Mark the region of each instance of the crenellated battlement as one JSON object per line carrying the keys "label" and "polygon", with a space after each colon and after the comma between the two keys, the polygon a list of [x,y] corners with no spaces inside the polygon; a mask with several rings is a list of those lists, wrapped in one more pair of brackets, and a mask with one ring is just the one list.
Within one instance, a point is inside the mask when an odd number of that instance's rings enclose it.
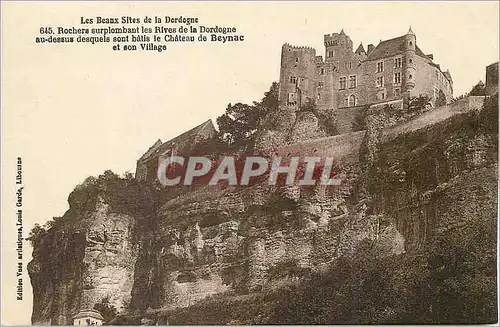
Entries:
{"label": "crenellated battlement", "polygon": [[308,46],[295,46],[288,43],[284,43],[282,47],[282,49],[287,49],[293,51],[302,51],[307,52],[316,53],[316,49],[312,47]]}

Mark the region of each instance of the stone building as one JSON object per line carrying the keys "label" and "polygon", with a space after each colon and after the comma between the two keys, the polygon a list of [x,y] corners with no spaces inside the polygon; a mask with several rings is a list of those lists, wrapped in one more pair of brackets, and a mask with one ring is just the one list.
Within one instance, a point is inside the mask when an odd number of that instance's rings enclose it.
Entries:
{"label": "stone building", "polygon": [[433,105],[442,91],[448,103],[453,98],[453,81],[449,70],[443,71],[439,64],[434,63],[432,54],[425,54],[417,45],[416,34],[410,29],[406,34],[389,40],[382,41],[376,46],[369,44],[366,51],[362,43],[353,52],[353,42],[343,30],[338,33],[324,35],[325,57],[316,54],[316,50],[309,47],[298,47],[287,44],[282,45],[279,100],[281,109],[287,107],[297,110],[312,99],[320,110],[331,110],[361,106],[403,98],[404,95],[416,96],[422,94],[428,95]]}
{"label": "stone building", "polygon": [[497,62],[486,67],[486,94],[489,95],[493,95],[498,92],[498,79],[499,81],[498,69],[499,63]]}
{"label": "stone building", "polygon": [[135,178],[141,181],[147,180],[151,181],[156,179],[159,162],[167,156],[176,155],[187,155],[192,148],[197,144],[203,141],[211,138],[215,136],[217,132],[211,120],[207,120],[207,121],[168,141],[163,142],[159,139],[145,152],[137,162],[136,169]]}
{"label": "stone building", "polygon": [[88,309],[90,310],[83,310],[74,316],[73,317],[73,325],[87,326],[90,325],[103,325],[104,321],[104,319],[99,311],[92,309]]}

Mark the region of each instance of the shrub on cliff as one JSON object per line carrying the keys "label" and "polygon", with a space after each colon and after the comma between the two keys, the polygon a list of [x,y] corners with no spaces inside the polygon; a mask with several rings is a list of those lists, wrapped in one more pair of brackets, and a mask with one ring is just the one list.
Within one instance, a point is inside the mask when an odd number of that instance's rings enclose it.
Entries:
{"label": "shrub on cliff", "polygon": [[149,186],[139,182],[133,178],[121,177],[109,170],[96,178],[92,177],[87,178],[82,184],[78,185],[70,195],[68,199],[71,208],[82,210],[94,210],[96,201],[102,200],[105,203],[109,204],[112,210],[141,217],[146,217],[155,214],[157,202],[156,199],[157,195],[155,190]]}
{"label": "shrub on cliff", "polygon": [[94,309],[100,312],[104,319],[104,324],[107,324],[114,319],[117,315],[117,310],[109,301],[109,297],[106,297],[101,300],[101,302],[95,304],[93,308]]}
{"label": "shrub on cliff", "polygon": [[484,96],[486,95],[486,91],[484,83],[481,81],[479,81],[472,89],[469,93],[470,96]]}
{"label": "shrub on cliff", "polygon": [[426,95],[420,95],[416,97],[412,97],[407,100],[405,100],[405,106],[407,109],[408,114],[411,116],[418,115],[427,111],[430,110],[430,98]]}
{"label": "shrub on cliff", "polygon": [[330,136],[338,135],[339,133],[337,125],[337,120],[336,111],[332,110],[325,112],[319,111],[315,100],[308,98],[305,104],[301,106],[298,112],[310,112],[314,114],[318,119],[319,126],[321,130]]}
{"label": "shrub on cliff", "polygon": [[97,177],[89,177],[81,184],[76,186],[69,196],[68,201],[70,208],[63,217],[55,217],[43,225],[35,224],[27,238],[35,248],[45,235],[54,227],[68,226],[72,223],[86,218],[89,214],[95,210],[98,201],[102,201],[110,206],[111,211],[132,215],[141,222],[140,227],[146,230],[152,230],[158,203],[158,192],[150,186],[141,183],[127,175],[123,178],[109,170]]}
{"label": "shrub on cliff", "polygon": [[28,236],[25,240],[30,241],[32,247],[36,247],[44,236],[47,235],[48,230],[52,228],[55,225],[61,222],[62,218],[63,217],[53,217],[53,219],[46,222],[45,224],[41,225],[37,223],[35,223]]}
{"label": "shrub on cliff", "polygon": [[268,323],[279,324],[357,324],[454,323],[492,323],[496,321],[496,227],[487,221],[474,221],[468,225],[448,232],[438,236],[420,252],[395,256],[382,257],[369,242],[364,242],[357,250],[354,256],[341,258],[325,273],[317,273],[306,279],[297,287],[280,291],[280,299],[273,309],[274,313],[269,319]]}
{"label": "shrub on cliff", "polygon": [[[493,135],[498,139],[498,92],[494,95],[486,98],[484,103],[483,108],[479,113],[478,118],[484,131]],[[496,144],[498,145],[498,141]]]}

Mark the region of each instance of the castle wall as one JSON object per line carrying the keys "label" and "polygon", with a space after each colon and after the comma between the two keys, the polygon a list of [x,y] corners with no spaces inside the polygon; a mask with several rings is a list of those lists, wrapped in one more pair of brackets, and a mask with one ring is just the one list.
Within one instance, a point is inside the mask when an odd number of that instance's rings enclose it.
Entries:
{"label": "castle wall", "polygon": [[[337,108],[351,107],[367,103],[366,102],[366,86],[364,76],[364,71],[363,67],[359,62],[353,52],[351,56],[346,56],[346,61],[339,63],[338,70],[335,75],[336,83],[336,87],[333,91],[338,90],[338,97]],[[346,87],[342,89],[340,87],[340,78],[345,78]],[[354,88],[351,84],[351,77],[356,77],[356,84]],[[349,69],[346,63],[352,63],[352,69]],[[352,96],[356,97],[354,102]]]}
{"label": "castle wall", "polygon": [[334,68],[333,64],[329,63],[322,63],[322,57],[321,59],[321,63],[318,63],[317,68],[317,73],[319,77],[317,90],[317,94],[316,103],[318,108],[323,111],[328,111],[332,110],[336,108],[338,99],[337,92],[335,92],[336,86],[337,88],[334,72]]}
{"label": "castle wall", "polygon": [[471,96],[456,101],[445,106],[443,106],[427,112],[404,124],[397,125],[384,131],[382,135],[382,142],[387,142],[403,134],[412,132],[440,122],[459,113],[463,113],[474,110],[479,110],[482,108],[484,101],[484,97],[480,96]]}
{"label": "castle wall", "polygon": [[440,93],[434,90],[441,90],[445,94],[447,102],[451,100],[453,96],[452,92],[452,88],[450,84],[446,79],[443,74],[438,67],[431,65],[429,60],[418,56],[415,57],[416,63],[416,82],[414,90],[411,93],[415,95],[424,94],[430,97],[431,100],[434,104],[439,94]]}
{"label": "castle wall", "polygon": [[[400,98],[404,91],[404,72],[403,67],[395,67],[395,59],[400,58],[404,60],[402,53],[394,56],[383,58],[379,60],[367,61],[363,63],[364,73],[365,71],[364,80],[366,91],[366,103],[372,103],[383,102]],[[395,83],[395,73],[400,73],[401,79],[400,83]],[[379,87],[377,84],[377,77],[383,77],[383,86]],[[377,64],[383,62],[383,72],[377,72]]]}
{"label": "castle wall", "polygon": [[336,161],[345,164],[350,164],[357,163],[359,159],[359,152],[361,144],[364,138],[365,132],[363,131],[315,139],[297,143],[282,148],[278,150],[279,155],[284,156],[290,153],[291,155],[304,156],[333,157]]}
{"label": "castle wall", "polygon": [[497,62],[486,67],[486,94],[489,95],[493,95],[498,92],[498,81],[499,77],[498,72],[498,62]]}

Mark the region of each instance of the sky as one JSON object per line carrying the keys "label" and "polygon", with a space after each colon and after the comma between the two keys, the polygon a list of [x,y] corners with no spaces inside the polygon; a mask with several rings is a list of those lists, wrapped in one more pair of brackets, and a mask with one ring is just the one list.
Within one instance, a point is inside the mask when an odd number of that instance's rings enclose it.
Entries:
{"label": "sky", "polygon": [[[476,2],[330,2],[164,3],[158,2],[140,3],[128,2],[116,3],[78,2],[68,3],[2,2],[2,264],[14,255],[15,232],[13,227],[15,194],[14,175],[17,156],[22,156],[25,187],[25,236],[36,222],[42,224],[54,216],[62,216],[68,208],[67,197],[74,187],[88,176],[96,176],[109,169],[119,174],[135,171],[136,160],[159,138],[165,141],[209,119],[216,120],[224,111],[228,103],[242,102],[250,103],[261,98],[272,82],[279,79],[280,54],[282,43],[316,47],[318,55],[324,55],[323,35],[343,31],[352,38],[355,49],[361,41],[365,46],[406,34],[410,24],[424,53],[432,53],[443,70],[449,69],[453,77],[455,96],[467,92],[480,80],[484,81],[485,66],[498,61],[499,19],[497,2]],[[114,52],[109,44],[35,44],[34,40],[41,26],[79,26],[81,17],[127,15],[139,17],[158,15],[198,17],[203,26],[233,26],[246,37],[244,42],[221,44],[172,44],[166,52]],[[2,307],[5,322],[28,324],[31,311],[29,279],[25,273],[26,299]],[[24,304],[26,313],[20,316],[11,313]],[[15,291],[7,287],[1,296],[9,298]],[[13,273],[7,268],[2,272],[6,277]]]}

